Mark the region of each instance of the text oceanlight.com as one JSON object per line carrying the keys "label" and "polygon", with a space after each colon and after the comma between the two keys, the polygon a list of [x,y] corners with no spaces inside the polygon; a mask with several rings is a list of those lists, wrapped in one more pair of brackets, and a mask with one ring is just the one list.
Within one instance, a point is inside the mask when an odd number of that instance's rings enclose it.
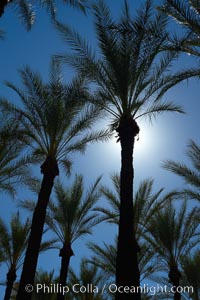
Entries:
{"label": "text oceanlight.com", "polygon": [[68,285],[63,286],[60,284],[51,284],[49,285],[37,283],[34,287],[29,284],[25,287],[26,292],[29,293],[33,292],[33,289],[36,293],[53,294],[62,294],[64,295],[70,292],[77,294],[81,293],[102,294],[105,292],[109,294],[122,293],[132,293],[132,294],[140,292],[146,294],[152,295],[161,294],[165,294],[184,293],[193,294],[193,286],[184,286],[173,287],[175,286],[170,287],[166,285],[153,285],[145,284],[138,287],[130,286],[118,286],[115,284],[104,284],[103,286],[99,287],[92,284],[82,285],[78,283],[70,286]]}

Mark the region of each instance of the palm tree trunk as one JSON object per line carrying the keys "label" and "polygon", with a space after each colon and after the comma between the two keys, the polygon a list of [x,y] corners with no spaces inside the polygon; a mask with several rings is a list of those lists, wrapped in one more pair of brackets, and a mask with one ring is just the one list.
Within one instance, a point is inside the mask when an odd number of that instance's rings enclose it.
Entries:
{"label": "palm tree trunk", "polygon": [[[60,271],[59,284],[61,284],[61,286],[65,286],[66,284],[67,277],[69,265],[70,259],[74,254],[70,243],[65,243],[64,242],[63,247],[60,251],[60,252],[59,256],[62,257],[61,262],[61,267]],[[66,296],[61,293],[58,293],[57,296],[57,300],[64,300],[65,297]]]}
{"label": "palm tree trunk", "polygon": [[[116,283],[117,287],[128,287],[130,288],[134,286],[136,290],[139,286],[140,282],[140,277],[138,265],[138,261],[137,256],[138,248],[134,231],[134,227],[133,194],[133,153],[134,141],[135,137],[139,132],[139,128],[136,122],[131,118],[124,118],[120,120],[120,124],[117,130],[121,144],[121,158],[120,191],[120,212],[119,227],[118,244],[116,266]],[[136,293],[131,292],[127,293],[128,292],[117,292],[115,300],[126,300],[124,299],[141,300],[140,292],[140,288],[134,292]]]}
{"label": "palm tree trunk", "polygon": [[17,276],[16,275],[16,269],[11,266],[11,267],[8,272],[7,275],[7,282],[6,289],[5,293],[4,300],[10,300],[11,295],[14,282],[15,282]]}
{"label": "palm tree trunk", "polygon": [[28,286],[30,291],[30,285],[34,286],[34,280],[41,242],[42,238],[47,206],[49,202],[50,195],[52,190],[55,177],[60,173],[58,167],[57,162],[54,158],[47,157],[47,158],[41,167],[41,171],[43,174],[43,178],[37,204],[34,211],[32,221],[31,230],[29,238],[29,241],[25,257],[23,268],[16,300],[30,300],[32,296],[32,292],[27,292],[25,287]]}
{"label": "palm tree trunk", "polygon": [[3,15],[5,7],[8,3],[8,0],[1,0],[0,3],[0,17]]}
{"label": "palm tree trunk", "polygon": [[[176,265],[172,266],[171,266],[169,274],[169,278],[171,283],[172,283],[174,290],[181,285],[180,284],[181,274]],[[176,291],[175,290],[174,296],[174,300],[181,300],[181,293]]]}

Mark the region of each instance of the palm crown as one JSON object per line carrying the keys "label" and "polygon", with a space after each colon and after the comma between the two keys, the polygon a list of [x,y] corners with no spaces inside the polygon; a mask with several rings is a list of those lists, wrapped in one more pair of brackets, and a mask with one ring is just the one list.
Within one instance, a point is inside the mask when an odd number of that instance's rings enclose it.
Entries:
{"label": "palm crown", "polygon": [[97,117],[97,112],[94,108],[86,106],[87,102],[88,93],[81,80],[76,79],[69,85],[62,84],[62,77],[59,64],[53,62],[51,66],[50,75],[50,80],[49,84],[43,83],[41,76],[37,73],[32,72],[28,66],[20,71],[24,86],[23,90],[18,88],[10,82],[6,83],[8,87],[15,91],[19,96],[23,106],[17,107],[2,99],[1,105],[5,111],[13,111],[15,119],[17,119],[24,131],[24,136],[28,137],[28,144],[32,150],[31,155],[39,161],[48,157],[58,160],[63,166],[69,169],[70,163],[68,154],[77,151],[84,151],[87,142],[103,138],[105,132],[94,133],[89,133],[84,136],[79,137],[84,131],[90,129]]}
{"label": "palm crown", "polygon": [[151,3],[147,0],[144,9],[140,10],[134,20],[130,15],[128,6],[126,0],[125,3],[123,14],[119,22],[114,21],[110,14],[109,9],[102,0],[98,4],[94,6],[95,23],[98,46],[98,51],[93,51],[89,45],[80,35],[63,24],[57,23],[57,28],[63,36],[64,40],[68,42],[74,51],[73,54],[59,55],[57,57],[65,62],[69,63],[85,76],[96,83],[100,89],[95,100],[98,105],[113,115],[116,121],[123,116],[130,116],[136,119],[144,115],[156,115],[164,111],[175,111],[182,112],[181,108],[169,102],[161,102],[160,97],[164,89],[170,84],[176,84],[176,78],[168,74],[168,69],[176,54],[174,52],[157,55],[166,42],[167,34],[165,31],[165,18],[160,15],[153,17]]}
{"label": "palm crown", "polygon": [[70,188],[64,188],[62,184],[59,182],[56,183],[55,188],[56,201],[51,201],[49,204],[49,212],[47,217],[47,221],[48,226],[55,234],[62,243],[69,243],[71,244],[81,236],[86,234],[90,234],[93,226],[97,223],[97,213],[92,212],[92,209],[99,197],[99,193],[97,188],[100,178],[97,179],[94,184],[89,191],[87,191],[85,196],[83,195],[84,191],[83,186],[83,177],[80,175],[76,175],[74,182]]}
{"label": "palm crown", "polygon": [[[97,188],[100,178],[97,179],[89,191],[84,194],[83,181],[83,177],[77,174],[74,181],[70,188],[65,189],[59,181],[55,186],[56,202],[50,202],[49,207],[49,212],[46,221],[48,226],[57,237],[58,241],[62,243],[62,248],[60,249],[61,265],[59,283],[65,286],[68,273],[68,268],[70,261],[71,257],[74,253],[73,254],[72,246],[73,242],[83,235],[90,234],[95,224],[97,224],[97,214],[92,211],[92,209],[99,197],[98,189]],[[64,299],[64,295],[58,295],[58,300]]]}

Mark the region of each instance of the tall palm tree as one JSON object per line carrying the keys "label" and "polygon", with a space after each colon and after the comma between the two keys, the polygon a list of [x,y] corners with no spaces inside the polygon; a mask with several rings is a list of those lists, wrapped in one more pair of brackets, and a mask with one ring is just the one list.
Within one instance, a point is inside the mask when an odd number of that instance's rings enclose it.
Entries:
{"label": "tall palm tree", "polygon": [[[94,7],[94,13],[97,42],[99,47],[97,51],[93,51],[90,45],[77,32],[62,24],[57,23],[57,27],[64,39],[72,48],[73,52],[57,56],[57,58],[71,65],[84,76],[96,84],[98,88],[96,94],[96,99],[94,99],[94,103],[112,116],[112,129],[116,131],[121,145],[120,203],[120,213],[117,262],[116,281],[118,286],[139,286],[139,275],[137,259],[137,253],[138,249],[132,225],[134,217],[133,204],[133,153],[135,138],[140,131],[137,121],[140,117],[147,116],[151,118],[165,112],[183,112],[180,107],[172,103],[162,101],[161,97],[168,89],[188,76],[189,72],[184,74],[171,75],[167,72],[173,60],[177,55],[176,51],[160,53],[164,49],[168,36],[165,30],[166,19],[159,14],[153,14],[151,1],[147,0],[143,8],[138,11],[134,19],[130,16],[130,10],[126,1],[119,21],[115,21],[111,16],[109,9],[105,3],[100,0]],[[134,299],[140,299],[140,295],[132,295],[128,294],[118,295],[117,299],[122,297]],[[189,74],[197,75],[199,70],[193,71]]]}
{"label": "tall palm tree", "polygon": [[[55,186],[56,201],[49,204],[49,211],[47,219],[47,226],[51,229],[58,239],[58,242],[61,242],[62,246],[60,250],[59,256],[61,257],[61,265],[59,281],[59,285],[65,286],[67,278],[68,270],[69,265],[71,256],[75,254],[72,249],[72,244],[78,239],[83,236],[87,234],[91,234],[93,229],[94,225],[98,223],[97,218],[97,213],[92,212],[92,209],[99,197],[99,194],[97,189],[100,178],[97,179],[91,189],[84,193],[83,178],[81,175],[76,175],[75,179],[71,187],[66,189],[59,181]],[[58,293],[57,300],[63,300],[65,296],[61,293]]]}
{"label": "tall palm tree", "polygon": [[50,80],[48,84],[43,83],[40,74],[32,72],[28,67],[20,71],[24,86],[23,90],[18,88],[10,82],[6,84],[17,93],[22,102],[22,107],[17,107],[5,100],[0,101],[3,111],[13,111],[13,118],[17,118],[21,126],[24,130],[24,135],[28,137],[27,147],[31,150],[32,157],[38,162],[42,162],[41,169],[43,177],[37,203],[33,215],[29,241],[24,263],[18,292],[17,299],[31,299],[31,294],[26,293],[24,287],[28,284],[33,284],[41,241],[42,237],[46,214],[46,210],[54,182],[55,177],[59,175],[59,165],[63,166],[68,172],[71,164],[69,155],[76,151],[83,152],[88,142],[104,139],[107,134],[105,131],[97,132],[91,132],[90,128],[94,123],[98,114],[94,108],[86,106],[88,94],[81,81],[77,80],[68,85],[63,85],[59,63],[58,65],[54,60],[51,65],[50,76]]}
{"label": "tall palm tree", "polygon": [[[160,259],[163,266],[168,272],[168,276],[171,284],[176,288],[180,286],[181,274],[181,258],[187,255],[195,246],[199,244],[199,237],[200,233],[198,231],[199,222],[193,217],[196,212],[196,208],[192,209],[188,214],[187,209],[186,203],[185,201],[178,213],[170,201],[162,210],[156,212],[156,213],[150,221],[148,228],[148,232],[145,236],[146,239],[152,246]],[[174,300],[181,300],[181,294],[176,290],[174,294]]]}
{"label": "tall palm tree", "polygon": [[190,186],[185,188],[179,193],[184,195],[188,197],[187,198],[196,200],[200,202],[200,146],[192,140],[190,140],[188,144],[188,148],[187,155],[191,162],[191,166],[186,165],[185,163],[172,161],[173,160],[167,160],[167,161],[163,163],[163,167],[169,171],[176,174],[182,178],[184,179],[185,183],[189,185]]}
{"label": "tall palm tree", "polygon": [[4,256],[4,260],[8,267],[7,279],[5,295],[4,296],[4,300],[9,300],[11,295],[12,289],[17,276],[16,271],[22,266],[24,255],[27,245],[28,241],[28,237],[30,229],[30,221],[27,219],[25,223],[22,222],[20,218],[19,213],[13,216],[10,223],[10,227],[0,218],[0,248]]}

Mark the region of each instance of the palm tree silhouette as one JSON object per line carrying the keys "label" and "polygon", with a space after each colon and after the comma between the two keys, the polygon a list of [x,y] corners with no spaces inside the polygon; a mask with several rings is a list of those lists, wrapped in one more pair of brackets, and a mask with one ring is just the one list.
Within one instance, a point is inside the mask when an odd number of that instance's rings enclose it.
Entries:
{"label": "palm tree silhouette", "polygon": [[[180,281],[182,276],[181,271],[181,267],[180,263],[182,257],[186,256],[195,246],[199,244],[199,234],[198,230],[199,222],[193,217],[196,213],[197,208],[192,209],[188,214],[186,202],[184,202],[178,213],[170,201],[162,210],[156,212],[150,221],[148,228],[149,233],[145,234],[145,238],[152,246],[160,259],[160,264],[168,271],[168,275],[170,283],[176,288],[180,286]],[[181,295],[176,289],[174,295],[174,300],[181,300]]]}
{"label": "palm tree silhouette", "polygon": [[[140,131],[137,121],[140,117],[147,116],[151,118],[165,112],[182,112],[181,108],[173,103],[161,101],[161,96],[171,87],[184,79],[183,73],[179,78],[168,73],[169,66],[177,55],[177,51],[160,53],[166,45],[168,35],[165,31],[165,18],[158,14],[153,14],[152,9],[151,2],[147,1],[142,9],[140,9],[133,20],[130,14],[130,10],[126,0],[123,11],[119,23],[113,19],[107,6],[103,1],[99,1],[94,7],[94,23],[96,30],[97,41],[99,46],[97,51],[93,51],[90,45],[77,32],[62,24],[57,23],[57,27],[64,39],[71,47],[75,51],[61,55],[57,55],[57,58],[73,66],[81,75],[86,77],[97,86],[96,96],[93,101],[97,106],[101,108],[112,116],[112,129],[116,131],[121,145],[120,205],[119,235],[118,241],[116,280],[118,286],[139,286],[139,274],[137,258],[137,253],[138,249],[132,225],[134,221],[133,200],[133,153],[135,138]],[[118,295],[116,299],[122,298],[140,299],[140,295],[132,295],[128,294]]]}
{"label": "palm tree silhouette", "polygon": [[[6,288],[5,293],[4,300],[9,300],[13,289],[13,286],[17,277],[17,272],[22,266],[27,247],[31,224],[29,219],[27,218],[25,222],[22,222],[19,212],[17,214],[13,215],[10,222],[9,226],[4,222],[2,218],[0,218],[0,251],[2,259],[2,262],[7,264],[8,269],[7,278]],[[43,252],[54,247],[55,240],[51,239],[45,241],[41,243],[40,248],[40,252]]]}
{"label": "palm tree silhouette", "polygon": [[13,285],[17,277],[16,271],[22,266],[23,262],[24,256],[28,242],[28,237],[30,230],[30,221],[27,219],[25,223],[21,221],[19,213],[18,213],[11,218],[10,226],[4,223],[2,217],[0,220],[0,250],[4,256],[4,262],[6,262],[8,269],[7,278],[6,289],[4,297],[4,300],[9,300],[12,292]]}
{"label": "palm tree silhouette", "polygon": [[[105,294],[100,292],[102,285],[105,281],[104,274],[101,272],[99,270],[96,266],[90,264],[83,258],[80,263],[80,268],[79,275],[77,275],[70,267],[68,282],[69,286],[74,286],[74,290],[73,288],[69,289],[72,291],[69,296],[68,293],[66,299],[73,300],[77,299],[78,300],[103,300],[108,299],[108,295],[103,295]],[[91,289],[86,290],[86,292],[82,293],[81,292],[77,292],[80,288],[82,286],[87,287],[88,285],[93,286],[93,289],[98,286],[98,292]]]}
{"label": "palm tree silhouette", "polygon": [[[98,188],[98,184],[100,180],[100,176],[94,183],[90,190],[86,191],[85,196],[84,194],[83,177],[80,175],[76,175],[75,179],[71,187],[65,189],[59,181],[55,186],[56,201],[49,203],[49,211],[46,222],[48,226],[54,233],[58,239],[58,242],[62,242],[62,248],[60,249],[61,265],[59,281],[59,284],[65,286],[67,278],[68,270],[70,259],[74,254],[72,248],[72,244],[78,239],[83,236],[87,234],[91,234],[94,226],[97,222],[97,213],[92,212],[92,209],[99,197]],[[61,293],[58,293],[57,300],[63,300],[65,296]]]}
{"label": "palm tree silhouette", "polygon": [[[167,201],[171,200],[175,197],[177,197],[177,191],[173,191],[163,194],[165,188],[162,188],[155,192],[153,191],[154,179],[145,179],[139,183],[139,185],[133,196],[133,209],[135,213],[133,226],[137,241],[139,242],[143,235],[147,230],[148,224],[155,213],[164,206]],[[101,212],[101,215],[99,217],[99,221],[105,221],[112,224],[119,224],[120,206],[120,176],[115,172],[111,177],[112,182],[114,189],[113,191],[109,188],[103,185],[100,190],[103,197],[108,201],[109,207],[95,207],[95,211]],[[138,245],[140,249],[142,248]]]}
{"label": "palm tree silhouette", "polygon": [[[153,190],[153,186],[154,182],[153,179],[144,179],[139,185],[133,197],[133,209],[135,213],[133,226],[139,251],[138,256],[138,262],[141,280],[149,276],[151,273],[156,271],[157,267],[153,263],[154,252],[149,244],[145,243],[142,236],[147,232],[147,227],[154,214],[163,207],[167,201],[173,199],[177,192],[175,191],[163,194],[164,189],[162,188],[155,192]],[[109,207],[100,207],[102,206],[95,207],[95,211],[102,213],[99,217],[99,222],[105,221],[111,224],[119,224],[120,204],[120,176],[116,173],[111,176],[114,190],[102,185],[101,190],[100,189],[102,195],[107,201]],[[107,263],[107,268],[116,269],[116,262],[114,262],[114,255],[113,251],[117,248],[113,245],[105,245],[105,249],[101,249],[101,247],[95,244],[89,244],[90,247],[98,257],[94,256],[92,260],[97,265],[101,264],[102,269],[106,270],[106,265]],[[111,263],[109,268],[108,262],[110,258]]]}
{"label": "palm tree silhouette", "polygon": [[43,83],[40,74],[32,72],[28,67],[20,71],[24,86],[24,90],[21,90],[11,83],[6,83],[10,88],[16,92],[22,101],[23,107],[17,107],[5,100],[0,103],[6,112],[13,112],[13,118],[17,119],[24,132],[24,136],[27,136],[27,147],[32,150],[31,154],[35,162],[43,162],[41,166],[41,172],[43,176],[42,182],[38,197],[38,201],[33,214],[30,236],[24,263],[18,292],[17,299],[31,299],[31,293],[26,293],[24,287],[28,284],[33,284],[36,268],[39,250],[42,237],[46,214],[46,210],[51,192],[53,187],[55,177],[59,175],[59,163],[65,170],[69,172],[71,163],[69,154],[77,151],[83,152],[88,142],[99,140],[105,140],[108,136],[107,131],[93,132],[90,129],[98,115],[97,110],[86,104],[89,95],[81,80],[75,79],[70,85],[63,85],[62,80],[60,65],[54,61],[51,63],[50,76],[50,82],[47,84]]}

